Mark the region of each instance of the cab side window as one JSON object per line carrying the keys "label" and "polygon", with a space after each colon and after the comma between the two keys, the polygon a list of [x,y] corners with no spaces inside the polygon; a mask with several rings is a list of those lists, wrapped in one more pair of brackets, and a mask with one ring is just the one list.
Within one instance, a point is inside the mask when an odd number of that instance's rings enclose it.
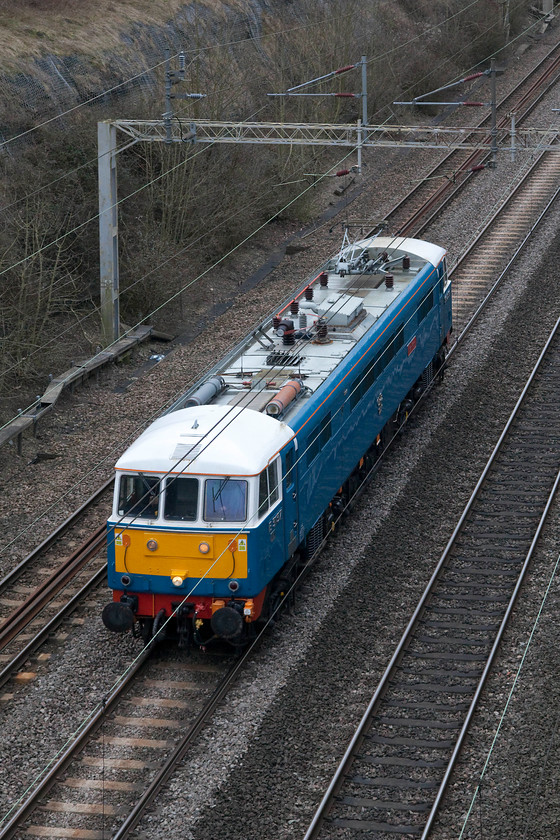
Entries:
{"label": "cab side window", "polygon": [[259,491],[258,516],[262,517],[267,511],[279,498],[278,473],[278,460],[275,461],[262,471],[259,477]]}
{"label": "cab side window", "polygon": [[295,471],[294,467],[295,455],[295,450],[292,448],[287,451],[286,456],[285,476],[286,482],[286,486],[290,486],[294,484],[295,480]]}

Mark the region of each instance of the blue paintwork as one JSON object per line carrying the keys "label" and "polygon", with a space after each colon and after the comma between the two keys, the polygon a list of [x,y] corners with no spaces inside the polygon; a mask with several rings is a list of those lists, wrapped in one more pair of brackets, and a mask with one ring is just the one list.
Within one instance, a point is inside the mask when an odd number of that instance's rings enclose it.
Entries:
{"label": "blue paintwork", "polygon": [[[365,452],[375,439],[439,349],[451,325],[451,294],[444,301],[439,270],[428,265],[402,295],[397,298],[384,314],[304,406],[304,410],[291,422],[300,443],[299,479],[300,527],[307,533]],[[395,332],[400,326],[404,327],[403,345],[391,362],[352,410],[349,401],[352,381],[362,377],[367,367],[377,356],[387,337]],[[306,442],[313,429],[331,412],[331,438],[314,461],[308,466],[306,462]],[[416,313],[419,301],[435,286],[442,294],[436,294],[433,308],[418,326]],[[413,339],[417,341],[414,351],[408,356],[408,346]],[[378,401],[381,393],[383,398],[381,408]]]}

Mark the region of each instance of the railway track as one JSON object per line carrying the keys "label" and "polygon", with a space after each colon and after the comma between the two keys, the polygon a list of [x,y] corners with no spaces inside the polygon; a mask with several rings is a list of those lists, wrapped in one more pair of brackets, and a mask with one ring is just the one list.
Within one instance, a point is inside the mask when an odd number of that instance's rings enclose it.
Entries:
{"label": "railway track", "polygon": [[[130,836],[183,759],[262,641],[265,629],[275,620],[280,609],[292,609],[296,589],[307,576],[328,537],[325,537],[265,627],[243,654],[233,658],[230,648],[213,655],[195,651],[186,659],[174,645],[171,652],[159,644],[157,637],[140,653],[108,693],[90,713],[65,746],[8,812],[0,817],[0,840],[32,836],[59,838],[70,837],[86,840],[122,840]],[[78,601],[84,595],[82,590],[75,597]],[[1,682],[7,669],[0,673]],[[40,634],[50,632],[47,626]]]}
{"label": "railway track", "polygon": [[[124,694],[115,699],[115,704],[108,704],[101,710],[97,724],[97,732],[102,727],[104,740],[101,744],[113,747],[117,750],[122,747],[129,751],[124,759],[117,751],[114,755],[102,754],[103,762],[94,750],[99,749],[99,742],[93,742],[92,751],[87,761],[78,760],[77,764],[69,764],[77,760],[70,756],[64,767],[64,773],[68,776],[68,767],[73,766],[69,784],[57,783],[54,775],[45,788],[42,784],[38,789],[40,798],[25,805],[27,810],[19,816],[12,828],[11,821],[9,829],[0,827],[0,837],[18,837],[23,822],[28,821],[31,810],[36,807],[38,801],[42,801],[41,808],[47,817],[43,823],[33,815],[33,825],[25,827],[25,833],[37,836],[46,836],[61,837],[65,836],[98,837],[110,836],[105,833],[108,825],[112,825],[110,831],[118,831],[117,837],[124,837],[140,817],[141,809],[146,803],[145,796],[154,795],[157,786],[162,784],[171,772],[175,761],[181,760],[173,756],[182,755],[187,748],[185,743],[177,741],[173,733],[186,728],[198,731],[200,725],[197,721],[206,719],[211,712],[204,708],[198,717],[191,718],[179,712],[176,718],[159,716],[161,711],[173,707],[174,702],[177,710],[184,710],[183,702],[195,704],[194,694],[185,701],[182,691],[188,693],[188,689],[182,686],[167,686],[171,695],[160,695],[149,693],[145,696],[137,694],[133,695],[135,699],[124,699]],[[483,282],[479,282],[482,270],[480,266],[468,271],[470,257],[465,256],[454,270],[454,283],[458,304],[456,318],[461,330],[478,306],[482,297],[495,288],[497,279],[503,272],[503,265],[493,265]],[[535,223],[535,214],[538,219],[549,199],[543,202],[536,208],[536,201],[523,199],[520,191],[520,206],[530,206],[531,214],[524,224],[523,230],[516,230],[514,221],[509,221],[509,231],[515,234],[517,241],[522,243],[527,234],[527,228],[532,229]],[[488,586],[490,582],[472,571],[470,579],[462,576],[464,597],[458,598],[458,602],[466,602],[468,593],[480,593],[481,586]],[[488,253],[496,253],[496,241],[504,243],[503,254],[510,259],[514,241],[502,233],[493,241],[489,238]],[[552,155],[544,155],[541,165],[543,176],[542,184],[549,184],[554,180]],[[449,739],[427,737],[423,740],[431,742],[430,750],[438,757],[430,760],[435,764],[439,761],[444,741]],[[147,738],[143,737],[151,727],[152,732],[162,732],[166,737],[150,739],[165,742],[161,746],[146,745]],[[150,774],[151,781],[145,794],[141,792],[135,773]],[[494,225],[489,225],[473,245],[478,249],[482,247],[483,237],[489,235]],[[109,724],[105,723],[109,709],[117,723],[115,730],[108,728]],[[139,810],[133,810],[129,819],[123,816],[137,799]],[[507,582],[513,575],[507,573],[512,568],[508,566],[501,576]],[[492,591],[497,597],[502,591],[502,583],[495,585]],[[25,622],[13,636],[24,636],[23,630],[28,626]],[[24,576],[20,578],[19,587],[30,589]],[[132,775],[133,779],[117,776],[121,769]],[[153,709],[153,717],[148,717],[136,712]],[[389,755],[382,755],[381,758],[390,758],[389,743],[381,744]],[[541,196],[542,188],[524,187]],[[456,701],[456,697],[462,694],[458,691],[450,692],[451,700]],[[162,763],[165,769],[156,774],[154,766]],[[457,706],[457,713],[461,712],[460,703],[450,701],[447,705]],[[398,749],[409,749],[408,745],[394,742]],[[166,682],[187,683],[190,679],[168,680]],[[138,746],[140,758],[132,757],[132,752]],[[469,685],[472,680],[471,671],[474,667],[470,666],[463,673],[469,672]],[[134,705],[133,713],[126,711],[126,703]],[[20,652],[21,656],[29,655],[29,648],[23,648]],[[411,824],[412,834],[417,833],[417,822]],[[555,73],[560,63],[560,58],[555,58],[554,63]],[[77,792],[85,793],[85,799],[80,803]],[[44,797],[52,786],[52,794],[46,802]],[[83,738],[74,749],[83,750]],[[153,678],[160,682],[166,681],[161,674]],[[455,712],[446,712],[451,723]],[[477,632],[485,634],[486,630],[475,631],[475,640],[478,639]],[[549,175],[544,176],[545,166],[549,166]],[[110,800],[119,797],[121,801],[115,804]],[[135,690],[129,687],[123,687],[123,692]],[[65,789],[71,793],[68,797],[62,794]],[[385,767],[391,764],[381,762],[379,766]],[[0,584],[0,598],[2,594],[3,580]],[[427,774],[430,768],[426,767],[421,770]],[[173,720],[179,725],[164,723]],[[459,671],[456,679],[464,679],[459,675],[463,672]],[[116,708],[121,709],[122,713],[116,714]],[[221,675],[215,674],[217,680],[221,679]],[[105,773],[103,768],[109,768],[109,773]],[[10,596],[4,595],[5,600],[10,600]],[[438,670],[432,662],[432,670]],[[430,627],[428,634],[436,628]],[[116,702],[125,704],[117,707]],[[57,765],[59,774],[62,766]],[[174,666],[167,664],[167,670]],[[549,55],[547,59],[552,63],[552,59]],[[527,175],[526,186],[530,182]],[[353,827],[343,829],[353,831]],[[27,570],[32,577],[34,572]],[[396,735],[397,739],[406,737]],[[0,646],[3,638],[0,634]],[[465,647],[469,647],[469,643],[465,642]],[[176,688],[180,696],[174,693]],[[422,811],[413,811],[414,815]],[[10,820],[16,820],[12,814]],[[409,671],[409,678],[414,675]],[[193,734],[188,744],[192,743]],[[15,582],[15,578],[11,582],[12,586]],[[0,682],[2,678],[3,671],[0,675]],[[138,742],[135,747],[133,740]],[[552,72],[547,67],[547,73]],[[436,211],[441,213],[441,207]],[[210,689],[207,684],[204,689]],[[437,740],[438,746],[433,746]],[[84,751],[83,756],[89,755]],[[458,625],[462,622],[454,621]],[[152,679],[151,677],[138,679]],[[77,815],[80,810],[82,816]],[[31,608],[28,614],[33,613]],[[161,773],[167,774],[165,778]],[[105,756],[108,760],[105,764]]]}
{"label": "railway track", "polygon": [[[105,525],[105,516],[107,501],[113,485],[113,478],[106,482],[82,505],[74,512],[30,553],[27,557],[0,580],[0,650],[2,646],[2,628],[15,611],[24,611],[26,602],[30,605],[32,597],[38,604],[38,590],[61,588],[67,581],[80,555],[93,545],[97,535],[101,533],[101,524]],[[83,533],[88,533],[87,539],[83,540]],[[64,571],[65,567],[69,573],[65,578]],[[61,555],[66,558],[61,564]],[[93,527],[90,518],[94,520]],[[42,581],[37,587],[38,580]],[[70,547],[74,549],[68,553]]]}
{"label": "railway track", "polygon": [[[171,772],[227,691],[242,664],[242,659],[232,664],[230,656],[210,660],[198,654],[185,661],[179,661],[175,654],[145,649],[114,688],[101,701],[42,777],[35,782],[31,795],[13,806],[0,825],[0,838],[35,836],[58,838],[71,837],[93,840],[126,835],[133,823],[135,811],[143,812],[151,790],[162,774]],[[129,828],[122,828],[125,817]]]}
{"label": "railway track", "polygon": [[[94,523],[99,522],[113,483],[112,479],[107,482],[15,568],[0,581],[0,688],[13,678],[61,624],[70,617],[86,596],[105,579],[105,562],[106,528],[104,517],[100,526]],[[27,671],[21,682],[34,678],[34,672]],[[89,531],[88,537],[80,542],[80,536]],[[69,546],[73,547],[66,557]]]}
{"label": "railway track", "polygon": [[556,325],[445,550],[304,839],[358,836],[365,831],[370,838],[427,837],[538,539],[560,479],[560,412],[557,396],[560,385],[560,320]]}
{"label": "railway track", "polygon": [[525,246],[528,239],[558,196],[560,179],[560,148],[558,153],[543,152],[531,164],[513,191],[509,193],[491,219],[485,222],[450,273],[453,281],[453,316],[455,332],[460,335],[471,319],[498,286]]}

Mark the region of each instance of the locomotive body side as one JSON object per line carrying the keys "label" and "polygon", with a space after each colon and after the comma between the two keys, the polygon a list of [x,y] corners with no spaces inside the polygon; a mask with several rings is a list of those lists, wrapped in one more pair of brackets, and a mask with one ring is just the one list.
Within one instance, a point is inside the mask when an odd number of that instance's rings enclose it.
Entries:
{"label": "locomotive body side", "polygon": [[114,599],[102,612],[105,625],[116,632],[138,627],[147,641],[172,615],[181,644],[204,644],[217,636],[239,645],[251,635],[255,621],[268,616],[295,573],[299,560],[312,554],[356,482],[442,363],[451,325],[451,295],[443,249],[417,240],[376,237],[346,247],[274,317],[259,325],[126,451],[118,463],[113,513],[108,523],[108,576]]}
{"label": "locomotive body side", "polygon": [[[443,258],[438,266],[426,265],[402,295],[398,296],[374,325],[316,393],[294,425],[303,455],[299,463],[300,496],[302,517],[300,525],[302,533],[307,534],[321,516],[327,504],[347,479],[361,458],[379,437],[379,450],[386,441],[391,423],[399,420],[399,408],[410,393],[410,402],[414,402],[423,387],[422,376],[429,380],[433,375],[440,349],[445,343],[451,328],[451,296]],[[412,393],[415,386],[419,389],[416,395]]]}

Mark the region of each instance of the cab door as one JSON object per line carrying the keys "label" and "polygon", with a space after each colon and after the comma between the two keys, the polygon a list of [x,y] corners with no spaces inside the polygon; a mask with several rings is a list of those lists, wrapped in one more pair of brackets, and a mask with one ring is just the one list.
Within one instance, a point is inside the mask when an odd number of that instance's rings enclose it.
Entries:
{"label": "cab door", "polygon": [[439,267],[440,279],[440,293],[441,297],[440,310],[440,343],[443,343],[451,328],[452,322],[452,298],[451,281],[447,272],[447,266],[445,257]]}
{"label": "cab door", "polygon": [[299,537],[299,506],[298,483],[297,442],[295,438],[282,452],[282,468],[283,472],[282,479],[284,506],[284,527],[285,553],[286,559],[292,555],[301,541]]}

